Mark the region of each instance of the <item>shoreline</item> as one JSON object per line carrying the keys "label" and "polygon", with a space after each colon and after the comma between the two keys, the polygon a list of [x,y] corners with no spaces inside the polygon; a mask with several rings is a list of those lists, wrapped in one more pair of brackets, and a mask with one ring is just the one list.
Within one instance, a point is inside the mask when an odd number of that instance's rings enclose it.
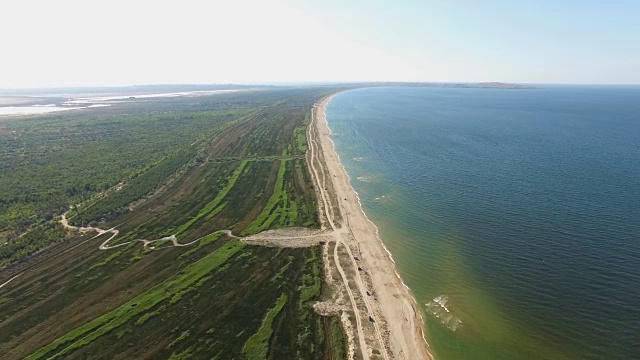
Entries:
{"label": "shoreline", "polygon": [[320,164],[329,172],[338,201],[338,205],[344,222],[339,235],[350,248],[354,244],[361,256],[360,262],[364,264],[373,287],[373,291],[377,296],[376,300],[367,303],[376,315],[383,318],[383,330],[387,337],[385,347],[389,347],[391,358],[418,359],[433,359],[424,331],[424,320],[410,289],[404,282],[395,268],[395,261],[379,235],[378,227],[370,220],[363,208],[358,194],[351,184],[351,180],[336,150],[335,145],[330,136],[331,132],[326,115],[326,107],[337,93],[321,99],[313,109],[318,142],[325,162]]}

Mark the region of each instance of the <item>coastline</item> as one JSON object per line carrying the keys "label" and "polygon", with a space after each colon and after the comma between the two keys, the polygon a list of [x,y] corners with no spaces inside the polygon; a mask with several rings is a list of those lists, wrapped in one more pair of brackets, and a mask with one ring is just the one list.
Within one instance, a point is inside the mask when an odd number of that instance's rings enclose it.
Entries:
{"label": "coastline", "polygon": [[[370,220],[364,211],[358,194],[351,185],[349,176],[337,153],[334,142],[330,137],[331,133],[326,115],[326,107],[337,93],[320,100],[313,110],[314,125],[324,162],[320,162],[321,166],[328,171],[335,192],[343,223],[339,229],[335,229],[337,241],[345,244],[351,257],[356,258],[350,253],[357,252],[358,268],[362,267],[370,283],[372,293],[376,295],[373,302],[362,296],[366,306],[379,320],[380,326],[375,325],[375,330],[385,334],[384,347],[392,359],[434,359],[424,335],[424,321],[410,290],[396,271],[393,257],[380,238],[377,226]],[[366,288],[357,270],[356,275],[360,289]]]}

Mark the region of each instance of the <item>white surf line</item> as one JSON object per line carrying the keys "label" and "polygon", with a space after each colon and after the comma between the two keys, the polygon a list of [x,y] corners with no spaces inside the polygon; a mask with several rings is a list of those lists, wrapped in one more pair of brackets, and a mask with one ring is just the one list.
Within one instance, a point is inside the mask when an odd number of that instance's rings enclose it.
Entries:
{"label": "white surf line", "polygon": [[19,274],[14,276],[7,281],[2,284],[0,284],[0,288],[1,288],[8,284],[15,279],[21,275],[23,274],[21,273]]}

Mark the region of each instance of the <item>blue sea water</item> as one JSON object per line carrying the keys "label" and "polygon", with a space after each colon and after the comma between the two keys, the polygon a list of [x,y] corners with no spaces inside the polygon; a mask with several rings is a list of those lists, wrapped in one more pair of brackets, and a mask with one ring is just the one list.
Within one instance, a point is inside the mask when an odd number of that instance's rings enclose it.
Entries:
{"label": "blue sea water", "polygon": [[328,105],[327,116],[336,148],[367,213],[380,228],[381,237],[393,255],[402,278],[408,284],[425,313],[427,338],[439,359],[640,359],[640,87],[590,86],[545,86],[530,90],[401,87],[357,89],[339,94]]}

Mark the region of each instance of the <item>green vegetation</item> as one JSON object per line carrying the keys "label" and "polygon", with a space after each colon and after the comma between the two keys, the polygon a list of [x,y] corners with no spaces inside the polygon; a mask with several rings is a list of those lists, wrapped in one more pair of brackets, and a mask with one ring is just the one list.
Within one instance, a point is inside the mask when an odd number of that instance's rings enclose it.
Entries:
{"label": "green vegetation", "polygon": [[209,219],[218,214],[223,209],[225,205],[223,204],[219,206],[221,202],[235,184],[235,183],[249,160],[244,160],[233,173],[227,184],[211,202],[210,202],[192,219],[178,228],[176,232],[179,236],[183,233],[194,223],[202,218]]}
{"label": "green vegetation", "polygon": [[122,251],[115,251],[104,260],[100,262],[94,264],[86,270],[90,271],[106,265],[111,261],[119,257],[122,253]]}
{"label": "green vegetation", "polygon": [[171,358],[170,356],[169,359],[170,360],[178,360],[187,359],[191,358],[192,354],[192,349],[190,348],[178,354],[172,354]]}
{"label": "green vegetation", "polygon": [[169,344],[167,348],[170,348],[181,341],[182,341],[189,337],[190,333],[190,331],[188,330],[186,330],[177,338],[171,343]]}
{"label": "green vegetation", "polygon": [[301,284],[298,289],[300,296],[297,304],[300,324],[300,329],[297,333],[296,341],[299,348],[309,347],[309,351],[313,351],[314,340],[314,334],[321,335],[321,333],[312,328],[311,324],[318,319],[310,305],[312,300],[319,298],[321,294],[322,280],[322,273],[318,257],[316,252],[312,252],[310,257],[307,258],[305,266],[307,271],[302,277]]}
{"label": "green vegetation", "polygon": [[326,332],[328,335],[328,339],[327,341],[329,350],[328,354],[328,358],[333,359],[343,359],[347,358],[348,346],[345,337],[344,331],[341,323],[338,317],[332,317],[325,320],[325,324]]}
{"label": "green vegetation", "polygon": [[284,293],[278,300],[275,306],[268,312],[263,321],[261,326],[257,332],[248,339],[243,348],[243,352],[246,356],[248,360],[262,360],[267,358],[269,347],[269,341],[272,335],[273,331],[272,325],[275,317],[279,314],[287,301],[287,297]]}
{"label": "green vegetation", "polygon": [[62,226],[52,221],[40,221],[32,226],[28,231],[3,245],[0,245],[0,267],[8,264],[11,262],[21,259],[38,250],[47,247],[53,243],[60,242],[66,237]]}
{"label": "green vegetation", "polygon": [[[277,218],[282,218],[283,213],[287,210],[287,208],[279,206],[279,204],[287,205],[287,197],[285,193],[283,193],[284,177],[287,163],[285,160],[281,160],[278,174],[274,191],[262,213],[258,217],[248,228],[245,232],[248,233],[256,233],[269,228],[271,224]],[[292,216],[297,216],[297,211],[296,213]],[[293,207],[295,208],[295,203],[293,203]]]}
{"label": "green vegetation", "polygon": [[192,285],[209,272],[222,264],[245,245],[237,241],[229,241],[224,247],[208,255],[186,268],[181,275],[173,277],[106,314],[80,327],[75,329],[28,357],[26,359],[37,359],[43,357],[51,359],[62,356],[75,349],[84,346],[128,321],[139,314],[151,308],[173,294],[190,289]]}
{"label": "green vegetation", "polygon": [[[30,142],[43,137],[43,129],[48,129],[46,151],[59,147],[56,153],[26,155],[42,162],[15,160],[14,171],[37,175],[20,190],[0,188],[0,215],[3,220],[0,237],[9,243],[0,247],[1,262],[9,265],[0,275],[0,284],[17,274],[21,276],[2,289],[0,302],[0,346],[3,358],[53,358],[78,359],[100,357],[177,359],[198,358],[339,359],[346,354],[339,322],[315,314],[312,304],[320,298],[323,277],[320,248],[270,248],[245,245],[219,231],[227,229],[240,234],[287,226],[319,226],[317,208],[304,153],[306,146],[305,131],[310,106],[333,89],[319,88],[311,89],[280,89],[192,98],[187,97],[127,104],[79,113],[37,117],[18,121],[0,122],[0,129],[29,129]],[[102,228],[116,227],[121,233],[112,242],[131,244],[102,252],[97,248],[109,233],[88,241],[95,233],[65,233],[54,216],[81,202],[69,215],[73,224],[96,224]],[[152,240],[176,234],[182,244],[198,240],[187,247],[172,247],[170,240],[151,244],[157,250],[144,249],[138,239]],[[96,182],[78,193],[60,191],[59,184],[81,184],[88,181]],[[15,195],[30,192],[41,195],[29,199]],[[61,165],[66,179],[57,178],[56,167]],[[43,196],[37,189],[50,189],[52,197]],[[7,133],[0,130],[0,150],[7,151],[1,141]],[[43,184],[47,176],[52,179],[49,188]],[[30,153],[31,147],[21,147],[23,153]],[[21,177],[12,172],[12,180]]]}
{"label": "green vegetation", "polygon": [[196,245],[189,250],[185,252],[178,257],[179,260],[185,258],[189,257],[189,256],[198,251],[203,247],[219,239],[224,234],[221,232],[218,232],[211,234],[204,237],[198,241],[197,245]]}
{"label": "green vegetation", "polygon": [[301,154],[305,154],[308,148],[307,140],[306,135],[306,131],[307,127],[310,122],[310,113],[307,113],[305,116],[303,125],[295,128],[294,133],[295,143],[297,151]]}
{"label": "green vegetation", "polygon": [[140,175],[136,176],[120,189],[110,192],[98,201],[76,211],[76,215],[71,217],[71,221],[82,226],[93,223],[101,219],[111,219],[121,214],[125,207],[134,201],[139,199],[153,190],[163,181],[194,157],[196,153],[195,148],[187,150],[178,150],[144,172]]}
{"label": "green vegetation", "polygon": [[167,309],[166,305],[162,305],[156,310],[149,312],[146,313],[139,318],[135,323],[137,325],[141,325],[148,321],[150,319],[160,314],[166,310]]}
{"label": "green vegetation", "polygon": [[[222,131],[250,113],[253,109],[223,109],[199,111],[165,111],[163,104],[151,103],[142,108],[121,108],[108,111],[97,109],[93,112],[75,112],[23,119],[0,119],[0,194],[0,244],[8,243],[9,247],[0,253],[0,265],[21,259],[63,238],[60,233],[35,229],[53,221],[55,216],[65,211],[70,205],[86,202],[86,208],[70,221],[80,224],[87,224],[103,219],[111,219],[126,211],[126,205],[152,191],[170,175],[189,163],[197,162],[209,137]],[[98,202],[90,201],[106,191],[105,198]],[[35,230],[36,234],[30,239],[21,235]],[[115,192],[120,183],[122,188]]]}
{"label": "green vegetation", "polygon": [[292,226],[313,226],[317,223],[302,223],[298,218],[299,214],[306,215],[315,211],[313,202],[303,201],[301,207],[290,195],[294,186],[293,181],[298,176],[303,177],[300,162],[296,160],[291,161],[281,160],[278,174],[274,190],[267,204],[262,212],[248,227],[244,232],[246,234],[253,234],[267,229],[274,228]]}

